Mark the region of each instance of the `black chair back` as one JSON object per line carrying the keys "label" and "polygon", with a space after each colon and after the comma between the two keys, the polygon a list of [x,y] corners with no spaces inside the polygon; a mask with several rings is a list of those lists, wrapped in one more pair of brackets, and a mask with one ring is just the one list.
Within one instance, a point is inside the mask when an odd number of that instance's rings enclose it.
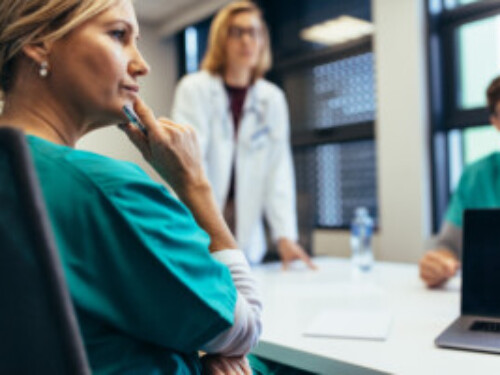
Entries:
{"label": "black chair back", "polygon": [[58,254],[31,157],[30,151],[23,132],[7,127],[0,127],[0,374],[49,374],[53,375],[66,374],[71,375],[90,374],[90,372],[76,318],[66,284]]}

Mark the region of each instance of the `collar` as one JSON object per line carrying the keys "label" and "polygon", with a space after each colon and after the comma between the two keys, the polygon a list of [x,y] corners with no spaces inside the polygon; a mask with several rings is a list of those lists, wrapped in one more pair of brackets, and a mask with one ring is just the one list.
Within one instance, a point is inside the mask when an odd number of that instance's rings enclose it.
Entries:
{"label": "collar", "polygon": [[[223,106],[223,108],[229,108],[229,100],[226,91],[224,82],[221,76],[217,75],[212,75],[213,79],[211,87],[211,96],[213,100],[217,102]],[[260,90],[260,80],[257,80],[254,84],[248,87],[248,89],[243,108],[243,112],[252,111],[260,111],[263,106],[262,100],[258,100],[258,94]]]}

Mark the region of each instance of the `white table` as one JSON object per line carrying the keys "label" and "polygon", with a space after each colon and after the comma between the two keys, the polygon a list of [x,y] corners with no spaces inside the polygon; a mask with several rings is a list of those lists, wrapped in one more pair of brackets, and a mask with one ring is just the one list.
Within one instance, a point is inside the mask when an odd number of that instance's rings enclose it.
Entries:
{"label": "white table", "polygon": [[[299,264],[289,271],[282,271],[278,263],[255,267],[255,274],[261,288],[264,305],[263,320],[264,329],[261,341],[253,353],[269,359],[321,374],[364,374],[377,373],[412,374],[500,374],[500,355],[442,349],[435,347],[434,340],[460,313],[460,279],[455,277],[445,288],[438,290],[427,290],[418,278],[418,269],[416,265],[389,263],[376,263],[371,273],[362,280],[353,279],[350,263],[347,259],[322,258],[315,260],[321,269],[317,271],[309,271]],[[393,321],[386,341],[306,337],[303,333],[309,322],[322,311],[349,306],[363,308],[372,303],[377,304],[383,303],[392,312]],[[358,298],[365,288],[370,291],[365,298]],[[379,298],[373,299],[373,290],[380,292]]]}

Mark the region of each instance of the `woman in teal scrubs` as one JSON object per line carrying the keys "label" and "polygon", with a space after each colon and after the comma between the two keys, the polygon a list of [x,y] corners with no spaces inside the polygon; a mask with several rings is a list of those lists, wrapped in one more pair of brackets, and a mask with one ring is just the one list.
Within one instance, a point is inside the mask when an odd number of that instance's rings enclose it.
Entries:
{"label": "woman in teal scrubs", "polygon": [[[195,133],[192,128],[156,118],[138,96],[138,79],[150,70],[137,48],[138,27],[132,3],[128,0],[2,0],[0,8],[0,85],[4,99],[0,124],[22,129],[27,136],[55,235],[92,370],[96,374],[198,374],[203,370],[199,350],[212,354],[204,360],[207,371],[242,374],[251,372],[244,355],[256,344],[261,330],[260,317],[261,305],[247,264],[218,210],[202,167]],[[177,198],[161,185],[154,182],[135,165],[74,149],[75,141],[88,132],[109,124],[125,123],[124,105],[134,109],[147,131],[143,133],[130,123],[121,126],[145,157],[175,190]]]}

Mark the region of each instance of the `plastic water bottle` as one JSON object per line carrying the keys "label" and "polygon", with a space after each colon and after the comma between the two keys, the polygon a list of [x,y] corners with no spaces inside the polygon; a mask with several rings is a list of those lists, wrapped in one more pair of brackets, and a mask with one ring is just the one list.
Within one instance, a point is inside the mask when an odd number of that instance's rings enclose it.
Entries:
{"label": "plastic water bottle", "polygon": [[351,228],[351,246],[352,256],[351,258],[354,269],[364,272],[368,272],[372,268],[373,264],[372,239],[373,233],[373,226],[374,228],[373,220],[370,216],[366,207],[357,207],[355,213]]}

